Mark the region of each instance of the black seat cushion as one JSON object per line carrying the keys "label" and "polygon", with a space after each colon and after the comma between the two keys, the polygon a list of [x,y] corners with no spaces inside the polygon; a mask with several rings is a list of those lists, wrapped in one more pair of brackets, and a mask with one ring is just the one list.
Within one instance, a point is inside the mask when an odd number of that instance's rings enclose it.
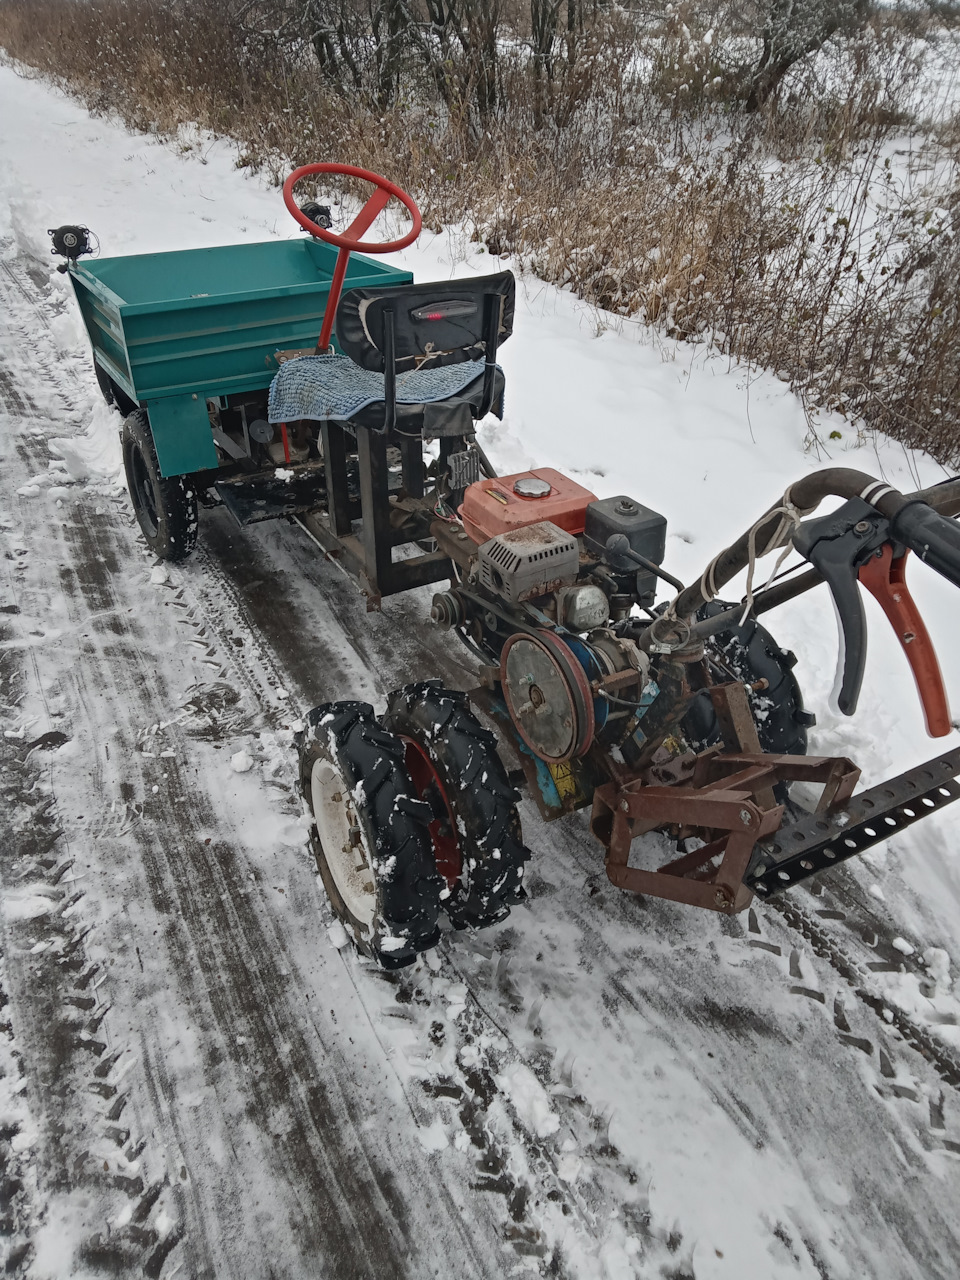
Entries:
{"label": "black seat cushion", "polygon": [[[433,436],[464,434],[470,428],[464,425],[466,413],[474,420],[482,402],[483,380],[482,375],[472,382],[456,397],[426,405],[396,403],[396,430],[402,434]],[[360,426],[376,431],[383,430],[385,407],[383,400],[366,405],[343,424],[351,429]],[[493,402],[490,411],[502,419],[505,381],[502,371],[498,367],[495,372]]]}

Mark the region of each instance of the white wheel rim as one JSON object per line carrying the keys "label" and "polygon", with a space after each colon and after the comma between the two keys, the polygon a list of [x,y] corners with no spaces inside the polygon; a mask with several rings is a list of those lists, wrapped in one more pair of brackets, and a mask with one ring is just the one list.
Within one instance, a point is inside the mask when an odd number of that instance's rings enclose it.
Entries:
{"label": "white wheel rim", "polygon": [[376,893],[371,861],[353,798],[342,776],[333,764],[325,760],[315,760],[311,774],[311,801],[320,843],[330,872],[342,900],[348,911],[367,932],[372,929],[376,905]]}

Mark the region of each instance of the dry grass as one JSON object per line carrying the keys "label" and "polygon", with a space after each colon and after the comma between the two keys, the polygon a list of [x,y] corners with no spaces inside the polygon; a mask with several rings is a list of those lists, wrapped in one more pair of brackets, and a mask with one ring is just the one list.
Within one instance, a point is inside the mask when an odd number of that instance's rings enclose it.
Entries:
{"label": "dry grass", "polygon": [[[515,254],[546,280],[572,286],[581,296],[620,316],[639,315],[680,339],[713,341],[740,358],[778,371],[811,405],[837,408],[949,462],[960,462],[960,307],[955,286],[960,253],[953,238],[953,159],[960,130],[944,128],[937,139],[943,165],[936,190],[912,185],[906,164],[889,165],[890,140],[904,127],[904,96],[917,72],[918,44],[887,28],[869,31],[831,66],[826,84],[796,74],[769,108],[751,117],[736,108],[716,41],[708,46],[681,21],[646,29],[622,10],[603,10],[577,34],[576,59],[559,59],[549,82],[533,80],[530,58],[519,41],[500,47],[497,109],[478,119],[465,69],[461,97],[441,99],[421,64],[404,64],[398,99],[385,108],[322,77],[309,44],[253,38],[205,0],[182,0],[163,8],[141,0],[0,0],[0,43],[13,58],[58,82],[96,111],[114,113],[135,129],[169,135],[190,122],[237,140],[238,164],[260,168],[278,182],[291,163],[340,158],[386,173],[417,196],[429,225],[466,221],[493,254]],[[824,60],[803,76],[820,76]]]}

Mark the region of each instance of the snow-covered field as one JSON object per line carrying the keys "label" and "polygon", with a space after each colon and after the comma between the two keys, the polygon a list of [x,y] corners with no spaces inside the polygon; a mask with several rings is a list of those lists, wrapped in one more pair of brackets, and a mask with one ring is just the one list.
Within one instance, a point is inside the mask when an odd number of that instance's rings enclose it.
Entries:
{"label": "snow-covered field", "polygon": [[[388,601],[381,615],[367,615],[357,591],[291,526],[235,530],[222,511],[203,513],[200,554],[182,567],[157,566],[140,543],[119,477],[118,418],[100,402],[78,313],[49,252],[48,226],[85,222],[109,255],[296,236],[278,193],[236,169],[231,147],[198,137],[167,146],[92,118],[52,89],[0,67],[0,699],[2,962],[0,969],[0,1255],[10,1272],[42,1280],[110,1274],[342,1280],[543,1274],[582,1280],[956,1277],[960,1268],[960,865],[953,808],[917,826],[810,892],[729,920],[615,892],[582,816],[546,828],[524,808],[531,898],[502,925],[478,936],[452,935],[417,967],[388,978],[343,947],[314,873],[293,778],[292,727],[309,705],[337,696],[382,702],[390,687],[431,674],[468,688],[460,653],[426,625],[429,592]],[[625,491],[668,516],[668,569],[689,580],[799,475],[830,461],[877,473],[905,491],[943,478],[935,463],[826,416],[811,423],[783,383],[589,310],[571,295],[523,278],[514,337],[502,350],[508,413],[482,439],[500,469],[555,465],[603,496]],[[818,714],[810,750],[854,757],[870,784],[958,743],[928,741],[903,657],[876,608],[861,713],[849,721],[829,709],[838,640],[829,600],[814,592],[764,620],[796,654],[807,705]],[[918,564],[911,578],[960,709],[956,593]],[[421,280],[490,270],[492,263],[454,229],[397,255]]]}

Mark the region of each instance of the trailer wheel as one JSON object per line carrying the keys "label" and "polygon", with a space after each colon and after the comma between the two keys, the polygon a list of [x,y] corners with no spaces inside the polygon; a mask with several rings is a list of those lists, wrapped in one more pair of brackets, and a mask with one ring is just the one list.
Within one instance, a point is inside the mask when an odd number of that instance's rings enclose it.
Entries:
{"label": "trailer wheel", "polygon": [[378,722],[369,703],[346,701],[321,705],[308,714],[306,730],[298,736],[301,790],[314,820],[310,839],[322,880],[333,909],[361,953],[371,956],[385,969],[407,966],[439,940],[438,921],[442,881],[435,868],[428,826],[433,814],[419,798],[404,765],[404,744]]}
{"label": "trailer wheel", "polygon": [[[778,754],[805,755],[807,750],[807,729],[816,719],[804,710],[801,690],[792,669],[797,660],[791,651],[782,649],[767,630],[753,619],[744,625],[711,637],[706,643],[706,657],[721,678],[738,680],[749,686],[766,683],[761,689],[748,688],[748,695],[762,750]],[[694,702],[684,721],[685,734],[700,751],[720,740],[720,732],[709,696],[703,695]],[[697,614],[698,618],[706,618],[735,606],[714,600]]]}
{"label": "trailer wheel", "polygon": [[520,820],[516,805],[518,797],[497,754],[495,738],[469,710],[466,695],[443,688],[437,680],[406,686],[390,695],[384,722],[406,742],[406,763],[421,798],[430,804],[434,819],[429,828],[437,867],[445,881],[442,905],[455,928],[479,928],[502,920],[525,895],[521,882],[528,853],[523,844]]}
{"label": "trailer wheel", "polygon": [[196,548],[198,531],[197,500],[193,485],[181,476],[164,478],[161,474],[147,414],[140,408],[125,419],[121,435],[122,451],[128,489],[137,519],[148,546],[160,559],[178,561],[185,559]]}

